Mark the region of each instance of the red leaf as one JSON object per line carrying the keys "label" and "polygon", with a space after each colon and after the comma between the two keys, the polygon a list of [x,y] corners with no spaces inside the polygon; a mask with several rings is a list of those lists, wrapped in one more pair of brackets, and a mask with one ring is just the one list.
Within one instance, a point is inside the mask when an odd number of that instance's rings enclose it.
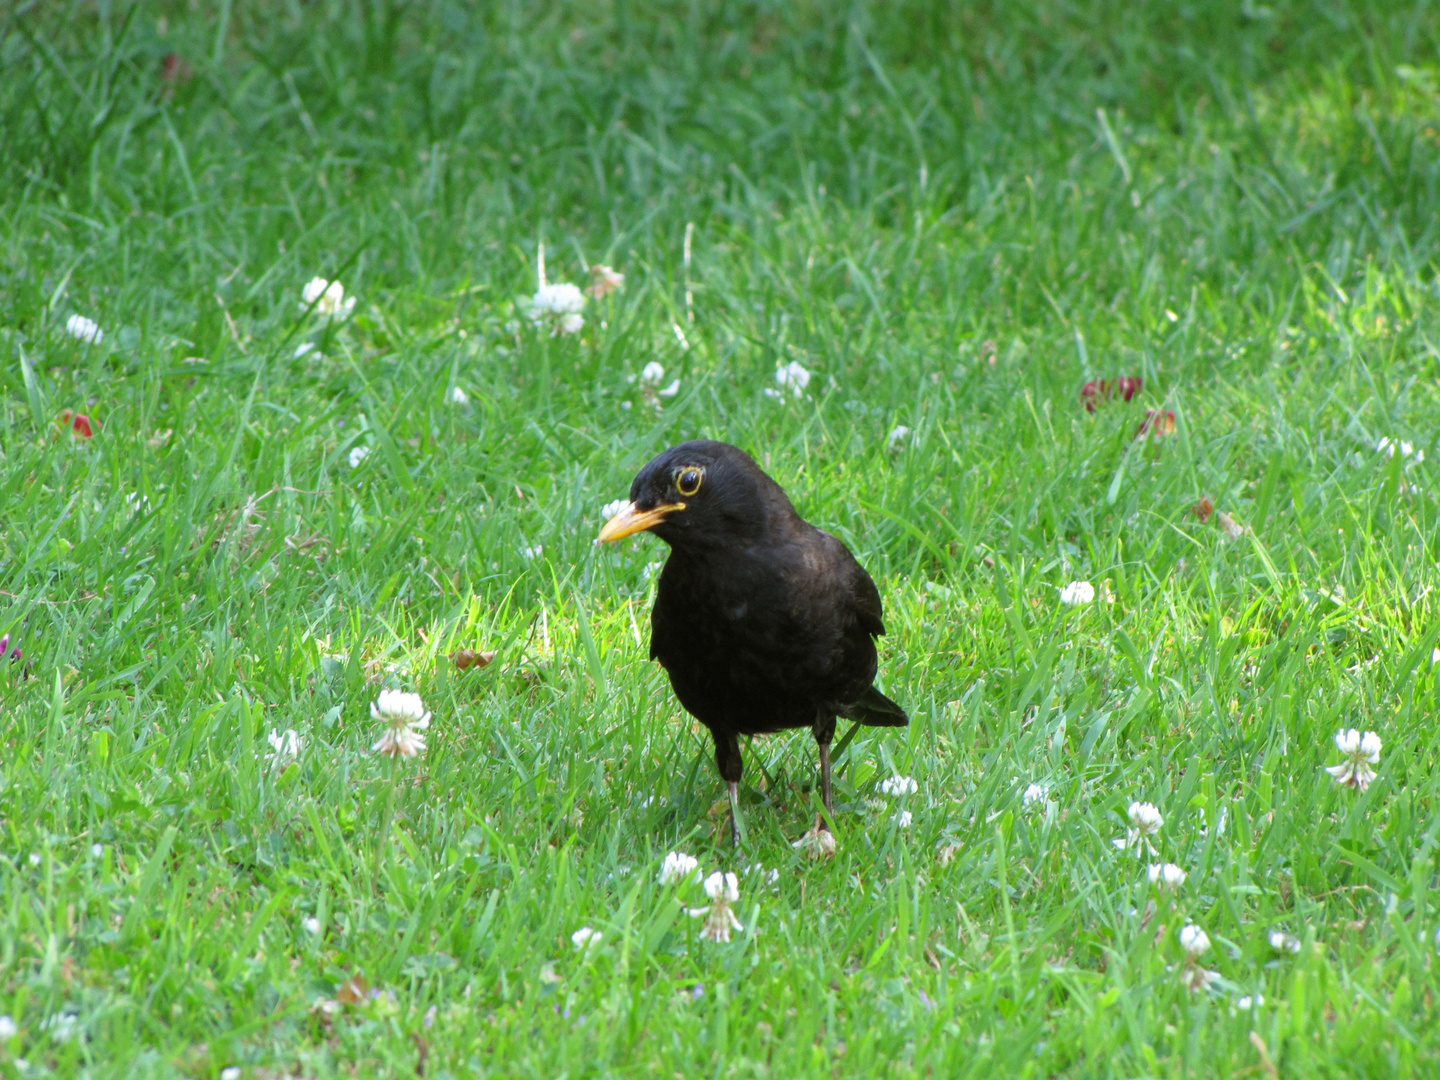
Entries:
{"label": "red leaf", "polygon": [[1176,416],[1172,410],[1147,410],[1146,415],[1136,433],[1136,439],[1148,435],[1153,438],[1158,439],[1168,436],[1174,433],[1176,429]]}
{"label": "red leaf", "polygon": [[1099,402],[1110,399],[1113,394],[1118,394],[1126,403],[1141,392],[1144,378],[1137,376],[1132,377],[1121,377],[1113,381],[1107,380],[1093,380],[1083,385],[1081,392],[1081,399],[1087,410],[1092,413],[1096,411],[1096,407]]}

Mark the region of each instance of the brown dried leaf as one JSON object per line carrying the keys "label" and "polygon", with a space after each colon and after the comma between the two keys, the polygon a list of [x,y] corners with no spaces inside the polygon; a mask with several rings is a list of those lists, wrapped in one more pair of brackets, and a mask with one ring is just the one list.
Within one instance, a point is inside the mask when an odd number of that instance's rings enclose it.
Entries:
{"label": "brown dried leaf", "polygon": [[1235,540],[1243,536],[1247,529],[1224,511],[1217,511],[1216,519],[1226,536],[1227,540]]}
{"label": "brown dried leaf", "polygon": [[495,659],[496,651],[481,651],[470,649],[462,649],[450,654],[450,660],[458,670],[463,671],[473,668],[485,668]]}
{"label": "brown dried leaf", "polygon": [[337,997],[340,1002],[346,1004],[360,1004],[369,1000],[370,986],[363,973],[357,971],[337,988]]}
{"label": "brown dried leaf", "polygon": [[1191,508],[1193,513],[1199,520],[1201,524],[1207,524],[1215,510],[1213,498],[1209,495],[1203,495],[1200,500]]}

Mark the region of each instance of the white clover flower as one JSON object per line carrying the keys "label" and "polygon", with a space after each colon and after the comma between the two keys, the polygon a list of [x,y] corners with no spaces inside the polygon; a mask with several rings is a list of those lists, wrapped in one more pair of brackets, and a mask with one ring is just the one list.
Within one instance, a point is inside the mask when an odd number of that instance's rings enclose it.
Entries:
{"label": "white clover flower", "polygon": [[343,320],[349,317],[357,303],[354,297],[346,297],[343,285],[338,281],[329,281],[319,277],[314,277],[303,287],[301,305],[303,309],[311,310],[321,318]]}
{"label": "white clover flower", "polygon": [[531,560],[540,558],[543,554],[544,550],[543,545],[528,546],[522,549],[522,553],[525,558]]}
{"label": "white clover flower", "polygon": [[787,364],[779,366],[775,373],[775,379],[779,390],[767,389],[766,395],[780,399],[787,393],[797,399],[803,396],[812,376],[810,371],[798,361],[792,361]]}
{"label": "white clover flower", "polygon": [[[303,358],[319,347],[313,342],[303,342],[297,346],[293,354],[293,359],[298,360]],[[318,353],[316,358],[320,358]]]}
{"label": "white clover flower", "polygon": [[1278,930],[1270,933],[1268,940],[1270,946],[1275,952],[1297,954],[1301,951],[1302,945],[1298,937],[1287,932]]}
{"label": "white clover flower", "polygon": [[290,764],[298,759],[303,748],[303,741],[294,729],[287,729],[283,734],[272,729],[266,739],[273,748],[271,753],[266,755],[266,759],[274,768],[282,770]]}
{"label": "white clover flower", "polygon": [[1059,598],[1062,603],[1068,605],[1085,605],[1094,602],[1096,591],[1093,585],[1086,581],[1078,580],[1071,582],[1062,588]]}
{"label": "white clover flower", "polygon": [[1263,994],[1252,995],[1246,995],[1239,997],[1236,1001],[1236,1008],[1241,1011],[1249,1011],[1253,1008],[1263,1007],[1265,1003],[1265,999]]}
{"label": "white clover flower", "polygon": [[570,935],[573,946],[582,951],[586,951],[598,944],[603,938],[603,933],[588,926],[583,926]]}
{"label": "white clover flower", "polygon": [[903,810],[894,815],[894,820],[899,828],[907,828],[911,825],[913,818],[911,811],[907,810]]}
{"label": "white clover flower", "polygon": [[1362,733],[1354,728],[1340,730],[1335,737],[1336,746],[1348,759],[1338,765],[1325,768],[1340,785],[1354,787],[1363,792],[1375,778],[1377,774],[1371,765],[1378,763],[1382,746],[1381,740],[1376,733],[1369,731]]}
{"label": "white clover flower", "polygon": [[1153,804],[1135,801],[1129,805],[1127,812],[1131,825],[1125,838],[1116,838],[1111,842],[1118,848],[1125,850],[1134,849],[1137,855],[1146,852],[1158,854],[1151,839],[1159,833],[1163,823],[1163,817],[1158,809]]}
{"label": "white clover flower", "polygon": [[8,1015],[0,1016],[0,1042],[7,1042],[15,1037],[18,1032],[18,1027],[12,1017]]}
{"label": "white clover flower", "polygon": [[688,854],[681,852],[670,852],[664,857],[659,875],[659,883],[663,886],[683,883],[692,879],[698,880],[700,875],[699,860]]}
{"label": "white clover flower", "polygon": [[470,404],[470,400],[467,394],[460,386],[457,385],[451,388],[447,396],[448,402],[461,407],[465,407]]}
{"label": "white clover flower", "polygon": [[1197,957],[1208,951],[1211,946],[1210,940],[1204,929],[1194,924],[1188,924],[1181,931],[1179,937],[1181,946],[1190,957]]}
{"label": "white clover flower", "polygon": [[322,929],[322,924],[318,918],[313,916],[308,916],[302,922],[302,928],[307,932],[313,935],[319,935]]}
{"label": "white clover flower", "polygon": [[1047,800],[1049,791],[1047,786],[1036,783],[1030,783],[1023,792],[1021,805],[1025,808],[1043,807]]}
{"label": "white clover flower", "polygon": [[365,446],[354,446],[350,451],[348,457],[348,463],[351,469],[357,469],[370,453],[370,448]]}
{"label": "white clover flower", "polygon": [[817,859],[833,857],[838,849],[838,844],[833,834],[821,825],[817,824],[796,841],[792,842],[792,848],[800,852],[802,856],[811,859]]}
{"label": "white clover flower", "polygon": [[681,385],[681,380],[677,378],[665,387],[659,388],[655,391],[657,397],[664,399],[669,399],[674,397],[679,393]]}
{"label": "white clover flower", "polygon": [[1412,459],[1414,463],[1424,462],[1425,456],[1423,449],[1417,452],[1410,442],[1402,440],[1394,442],[1387,437],[1382,437],[1376,447],[1376,452],[1383,452],[1387,458],[1393,458],[1398,450],[1403,459]]}
{"label": "white clover flower", "polygon": [[911,437],[911,429],[904,425],[896,425],[889,434],[887,442],[888,448],[893,451],[902,446]]}
{"label": "white clover flower", "polygon": [[708,877],[703,885],[712,902],[708,907],[687,909],[692,918],[706,917],[706,922],[700,937],[717,942],[730,942],[732,930],[743,932],[744,928],[735,915],[731,905],[739,900],[738,878],[734,872],[716,872]]}
{"label": "white clover flower", "polygon": [[623,287],[626,276],[603,264],[595,264],[590,267],[591,283],[584,291],[597,300],[603,299],[606,295]]}
{"label": "white clover flower", "polygon": [[542,284],[530,301],[530,313],[532,321],[538,326],[550,324],[553,334],[576,334],[583,326],[585,317],[581,314],[586,298],[577,286],[567,283]]}
{"label": "white clover flower", "polygon": [[1150,864],[1147,872],[1150,883],[1168,889],[1176,889],[1183,885],[1188,875],[1184,869],[1174,863]]}
{"label": "white clover flower", "polygon": [[243,1069],[239,1066],[231,1066],[222,1069],[219,1075],[220,1080],[241,1080],[243,1073]]}
{"label": "white clover flower", "polygon": [[665,374],[665,367],[657,361],[651,361],[643,367],[640,377],[640,381],[647,384],[656,385],[663,381]]}
{"label": "white clover flower", "polygon": [[37,852],[32,852],[28,858],[29,864],[33,867],[40,867],[43,863],[43,856]]}
{"label": "white clover flower", "polygon": [[896,775],[881,782],[880,788],[883,793],[893,798],[915,793],[918,789],[918,784],[912,777]]}
{"label": "white clover flower", "polygon": [[82,315],[73,314],[66,321],[65,330],[72,337],[86,344],[99,344],[103,341],[105,336],[103,331],[95,321]]}
{"label": "white clover flower", "polygon": [[91,846],[91,856],[97,859],[102,857],[104,853],[104,845],[97,843]]}
{"label": "white clover flower", "polygon": [[621,498],[606,504],[601,509],[602,516],[607,521],[623,511],[630,506],[630,500]]}
{"label": "white clover flower", "polygon": [[373,751],[393,757],[411,758],[423,753],[426,748],[425,737],[419,733],[429,727],[432,714],[425,710],[420,694],[387,689],[381,691],[378,700],[371,705],[372,717],[386,725],[387,729],[379,740],[372,747]]}
{"label": "white clover flower", "polygon": [[55,1013],[40,1024],[41,1028],[49,1031],[53,1042],[62,1043],[71,1040],[78,1033],[79,1023],[78,1013],[70,1012]]}

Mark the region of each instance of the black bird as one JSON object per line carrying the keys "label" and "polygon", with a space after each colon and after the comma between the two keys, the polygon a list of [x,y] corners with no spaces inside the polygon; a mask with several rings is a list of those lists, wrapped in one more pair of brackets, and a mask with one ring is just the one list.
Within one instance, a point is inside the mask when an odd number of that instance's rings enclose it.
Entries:
{"label": "black bird", "polygon": [[728,786],[736,844],[739,840],[738,787],[743,767],[738,738],[809,726],[819,746],[823,802],[833,818],[829,751],[838,715],[872,726],[906,726],[907,713],[872,685],[877,668],[875,637],[884,633],[881,600],[874,582],[840,540],[802,520],[782,488],[746,453],[721,441],[696,440],[671,447],[644,466],[631,484],[631,502],[605,525],[597,540],[611,542],[647,529],[670,545],[651,617],[651,656],[665,668],[681,705],[712,732],[718,769]]}

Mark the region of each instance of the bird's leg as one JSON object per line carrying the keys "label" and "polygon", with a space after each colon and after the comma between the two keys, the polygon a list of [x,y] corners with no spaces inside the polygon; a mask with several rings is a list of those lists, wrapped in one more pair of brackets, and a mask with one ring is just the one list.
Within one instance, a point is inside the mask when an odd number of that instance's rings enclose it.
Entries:
{"label": "bird's leg", "polygon": [[738,848],[743,840],[743,829],[739,809],[739,783],[743,774],[743,760],[735,734],[717,732],[712,729],[717,767],[722,777],[727,783],[732,819],[732,844]]}
{"label": "bird's leg", "polygon": [[[812,729],[818,745],[820,761],[822,796],[825,812],[833,821],[834,813],[832,790],[830,747],[836,724],[835,716],[817,717]],[[820,829],[823,821],[817,820],[816,830]]]}
{"label": "bird's leg", "polygon": [[731,781],[727,783],[731,808],[732,822],[731,838],[733,846],[738,849],[741,844],[741,821],[739,805],[738,781]]}

